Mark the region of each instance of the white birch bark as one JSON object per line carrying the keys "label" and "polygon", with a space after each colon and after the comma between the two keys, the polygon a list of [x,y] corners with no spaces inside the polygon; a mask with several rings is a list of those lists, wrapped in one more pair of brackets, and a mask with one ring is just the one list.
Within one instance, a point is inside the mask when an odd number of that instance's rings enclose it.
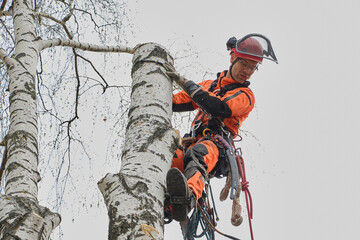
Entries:
{"label": "white birch bark", "polygon": [[108,46],[98,45],[86,43],[78,42],[73,40],[67,39],[61,39],[57,39],[43,40],[39,40],[37,43],[40,50],[41,50],[52,47],[59,46],[71,47],[84,50],[84,51],[105,52],[116,52],[133,53],[134,49],[129,47],[123,46]]}
{"label": "white birch bark", "polygon": [[163,239],[164,224],[163,219],[163,206],[166,174],[171,165],[173,154],[177,146],[178,136],[171,127],[172,103],[172,83],[166,76],[162,64],[156,63],[173,62],[173,60],[164,48],[152,43],[143,45],[137,48],[134,53],[132,74],[133,82],[132,87],[131,104],[129,112],[129,120],[126,131],[125,144],[122,155],[121,171],[117,174],[107,174],[98,184],[107,205],[109,218],[109,239]]}
{"label": "white birch bark", "polygon": [[38,134],[35,80],[36,68],[38,60],[38,50],[35,44],[35,39],[34,16],[31,11],[32,5],[32,1],[28,0],[13,0],[13,12],[15,40],[15,56],[11,58],[4,56],[3,50],[1,53],[1,58],[7,65],[8,73],[10,80],[9,87],[10,99],[10,125],[7,137],[7,144],[8,152],[7,157],[5,195],[0,196],[0,233],[1,239],[48,239],[51,232],[60,222],[60,216],[43,207],[39,206],[37,198],[38,194],[38,188],[37,184],[40,180],[40,176],[38,170]]}

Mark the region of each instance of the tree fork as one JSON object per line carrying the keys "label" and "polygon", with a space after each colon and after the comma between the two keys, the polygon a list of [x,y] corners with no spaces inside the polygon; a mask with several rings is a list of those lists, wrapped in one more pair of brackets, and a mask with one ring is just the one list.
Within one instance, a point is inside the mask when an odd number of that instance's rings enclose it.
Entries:
{"label": "tree fork", "polygon": [[166,75],[163,63],[173,63],[173,59],[163,47],[153,43],[137,46],[133,56],[131,105],[129,112],[129,121],[126,129],[125,144],[122,154],[121,167],[119,174],[107,174],[103,179],[99,181],[98,186],[103,195],[108,210],[109,220],[109,239],[163,239],[164,226],[163,205],[165,190],[165,179],[172,162],[172,158],[177,146],[179,136],[171,127],[172,105],[172,83]]}

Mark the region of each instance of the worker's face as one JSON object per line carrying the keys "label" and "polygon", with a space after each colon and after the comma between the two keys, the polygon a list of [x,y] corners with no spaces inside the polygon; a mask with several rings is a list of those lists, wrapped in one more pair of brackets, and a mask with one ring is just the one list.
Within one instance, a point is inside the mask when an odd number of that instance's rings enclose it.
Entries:
{"label": "worker's face", "polygon": [[[258,64],[256,61],[245,59],[240,59],[236,61],[232,68],[232,75],[235,81],[240,83],[244,83],[246,80],[250,79],[251,75],[255,72],[256,69]],[[231,60],[231,64],[234,60],[235,62],[236,57],[232,57]]]}

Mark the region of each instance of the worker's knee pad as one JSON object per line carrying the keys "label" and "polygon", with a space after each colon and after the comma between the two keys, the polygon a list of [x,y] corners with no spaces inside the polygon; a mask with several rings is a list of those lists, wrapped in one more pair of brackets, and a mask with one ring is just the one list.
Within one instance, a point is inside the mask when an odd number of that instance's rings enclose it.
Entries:
{"label": "worker's knee pad", "polygon": [[197,144],[190,148],[189,148],[185,154],[184,159],[184,165],[185,173],[187,168],[190,168],[195,167],[200,169],[198,170],[202,173],[204,170],[206,174],[207,166],[204,160],[204,156],[208,154],[209,152],[205,145],[199,144]]}
{"label": "worker's knee pad", "polygon": [[200,164],[196,161],[190,161],[187,165],[185,169],[185,170],[184,174],[187,179],[189,179],[195,175],[197,173],[195,172],[200,172],[203,179],[203,183],[207,177],[207,172],[205,168]]}

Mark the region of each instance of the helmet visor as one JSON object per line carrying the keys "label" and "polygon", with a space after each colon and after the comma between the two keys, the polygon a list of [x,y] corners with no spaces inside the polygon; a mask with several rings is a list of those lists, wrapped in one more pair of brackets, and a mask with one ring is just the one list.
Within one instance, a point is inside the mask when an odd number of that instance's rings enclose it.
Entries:
{"label": "helmet visor", "polygon": [[241,55],[245,54],[248,55],[253,56],[257,58],[264,58],[275,62],[278,63],[277,59],[271,45],[270,40],[266,37],[260,34],[252,33],[254,34],[249,34],[245,36],[241,39],[237,40],[235,47],[236,51]]}

